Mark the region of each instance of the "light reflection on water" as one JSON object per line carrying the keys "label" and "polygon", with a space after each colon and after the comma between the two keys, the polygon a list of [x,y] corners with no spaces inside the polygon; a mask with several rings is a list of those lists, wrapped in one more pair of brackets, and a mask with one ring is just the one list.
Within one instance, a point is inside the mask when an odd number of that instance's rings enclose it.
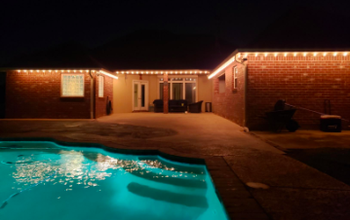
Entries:
{"label": "light reflection on water", "polygon": [[[67,219],[66,215],[70,215],[69,219],[91,219],[91,215],[96,219],[119,219],[142,219],[163,220],[165,215],[167,219],[199,219],[203,220],[216,219],[226,219],[224,210],[218,199],[204,165],[192,165],[174,162],[157,156],[149,156],[127,155],[107,152],[102,149],[53,146],[47,143],[43,149],[33,144],[33,150],[25,144],[8,147],[0,142],[0,176],[5,177],[4,184],[0,185],[0,220],[3,216],[12,220],[26,219],[47,220]],[[16,213],[15,209],[22,209],[23,213]],[[108,217],[100,218],[101,213]],[[52,212],[56,212],[53,218]]]}
{"label": "light reflection on water", "polygon": [[[118,159],[98,153],[92,152],[85,153],[77,151],[72,151],[62,150],[58,152],[59,157],[56,161],[54,158],[47,158],[41,161],[35,161],[37,155],[33,154],[24,158],[22,157],[18,160],[12,163],[16,170],[17,171],[11,174],[18,186],[16,190],[21,190],[27,186],[33,185],[45,180],[43,184],[61,184],[67,186],[66,191],[71,191],[75,184],[79,185],[83,184],[86,188],[99,186],[98,182],[112,176],[113,172],[108,172],[110,169],[125,173],[131,173],[136,172],[140,175],[152,172],[160,175],[154,175],[153,178],[179,178],[194,178],[198,176],[192,172],[184,171],[176,171],[174,167],[168,167],[158,160],[130,160]],[[55,172],[57,171],[56,175],[49,179],[46,178]],[[171,176],[167,175],[167,171],[171,171]]]}

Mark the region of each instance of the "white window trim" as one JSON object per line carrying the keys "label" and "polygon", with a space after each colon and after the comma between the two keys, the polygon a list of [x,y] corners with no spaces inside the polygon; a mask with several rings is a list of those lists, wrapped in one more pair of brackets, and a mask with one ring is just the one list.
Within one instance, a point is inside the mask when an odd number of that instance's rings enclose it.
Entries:
{"label": "white window trim", "polygon": [[[99,75],[98,78],[99,76],[98,83],[99,81],[98,88],[98,97],[100,98],[104,98],[105,89],[105,85],[104,76]],[[102,96],[100,96],[101,84],[101,80],[102,82]]]}
{"label": "white window trim", "polygon": [[[233,69],[233,85],[234,85],[233,89],[237,89],[238,79],[238,69],[236,65]],[[237,79],[237,83],[236,85],[236,81]]]}
{"label": "white window trim", "polygon": [[[61,83],[60,89],[61,87],[60,96],[63,98],[80,98],[85,97],[85,74],[79,73],[62,73],[61,76],[61,80],[60,85]],[[82,75],[83,77],[83,95],[81,96],[75,96],[77,95],[73,96],[63,95],[63,76],[65,75]]]}
{"label": "white window trim", "polygon": [[[172,91],[172,83],[178,83],[182,82],[183,84],[188,83],[195,83],[196,91],[196,102],[198,102],[198,75],[168,75],[168,83],[169,88],[168,88],[170,91],[170,95],[169,100],[171,100],[173,99],[173,95],[171,91]],[[163,81],[161,82],[160,79],[165,77],[162,75],[157,75],[158,79],[157,98],[160,99],[160,91],[159,93],[160,83],[162,83],[163,83]],[[183,80],[181,81],[173,81],[169,80],[171,78],[183,78]],[[196,80],[194,81],[186,81],[185,78],[196,78]],[[186,90],[185,86],[183,86],[183,99],[185,99],[185,92]]]}

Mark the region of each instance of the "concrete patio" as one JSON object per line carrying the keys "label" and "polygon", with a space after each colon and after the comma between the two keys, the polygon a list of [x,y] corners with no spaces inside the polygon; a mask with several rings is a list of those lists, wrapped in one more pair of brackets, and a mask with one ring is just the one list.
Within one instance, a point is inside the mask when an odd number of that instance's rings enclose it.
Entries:
{"label": "concrete patio", "polygon": [[[270,142],[247,133],[239,126],[225,119],[210,113],[194,114],[165,114],[143,113],[131,113],[129,114],[116,114],[92,121],[88,120],[4,120],[0,121],[0,137],[51,137],[62,141],[79,142],[97,142],[111,147],[137,149],[158,149],[166,153],[180,156],[204,158],[213,179],[226,207],[231,219],[350,219],[350,211],[348,207],[350,200],[350,187],[342,182],[286,155],[283,151],[272,146]],[[267,184],[268,189],[250,188],[245,184],[250,182]]]}

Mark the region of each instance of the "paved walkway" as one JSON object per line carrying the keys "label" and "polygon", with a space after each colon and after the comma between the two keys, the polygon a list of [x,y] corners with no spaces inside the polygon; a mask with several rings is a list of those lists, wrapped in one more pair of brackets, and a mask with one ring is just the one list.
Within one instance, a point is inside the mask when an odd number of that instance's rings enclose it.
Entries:
{"label": "paved walkway", "polygon": [[[101,118],[95,121],[64,121],[60,120],[48,121],[37,120],[33,121],[0,121],[0,137],[52,137],[62,141],[97,142],[113,147],[140,149],[158,149],[166,153],[182,156],[205,158],[209,169],[217,188],[232,219],[350,219],[350,211],[348,207],[350,196],[350,187],[343,183],[317,170],[287,156],[281,151],[262,140],[244,132],[242,128],[227,120],[213,114],[172,114],[134,113],[130,114],[117,114]],[[250,188],[245,185],[250,182],[265,183],[269,189]]]}

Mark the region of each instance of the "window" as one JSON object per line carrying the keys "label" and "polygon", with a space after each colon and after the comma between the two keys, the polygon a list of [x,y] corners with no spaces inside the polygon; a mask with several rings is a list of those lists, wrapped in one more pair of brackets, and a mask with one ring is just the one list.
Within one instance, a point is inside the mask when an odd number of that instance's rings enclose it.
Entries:
{"label": "window", "polygon": [[225,93],[226,87],[225,76],[225,72],[224,74],[219,77],[218,76],[219,84],[219,93]]}
{"label": "window", "polygon": [[238,69],[236,65],[233,69],[233,89],[237,89],[238,81]]}
{"label": "window", "polygon": [[104,78],[103,76],[99,76],[98,78],[99,84],[98,97],[103,98],[104,96]]}
{"label": "window", "polygon": [[61,74],[61,97],[84,97],[84,74]]}
{"label": "window", "polygon": [[[180,78],[174,77],[169,77],[168,82],[168,95],[169,99],[174,100],[187,100],[188,104],[196,102],[197,92],[197,78],[195,77]],[[159,78],[159,98],[163,100],[163,78]]]}

